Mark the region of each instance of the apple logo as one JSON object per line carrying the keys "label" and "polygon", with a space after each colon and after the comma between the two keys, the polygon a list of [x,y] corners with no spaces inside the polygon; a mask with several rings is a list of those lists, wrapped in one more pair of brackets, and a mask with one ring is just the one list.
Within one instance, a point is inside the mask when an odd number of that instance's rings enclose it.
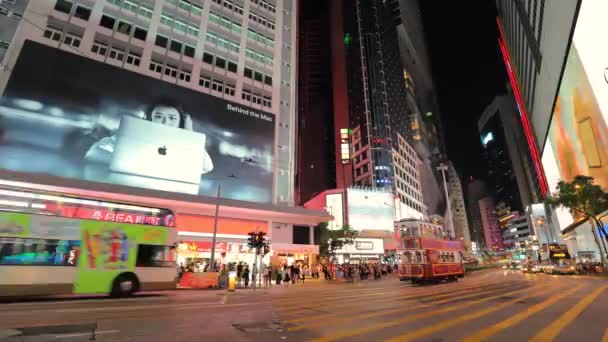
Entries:
{"label": "apple logo", "polygon": [[158,153],[159,155],[163,155],[163,156],[167,154],[167,150],[166,146],[163,146],[158,148]]}

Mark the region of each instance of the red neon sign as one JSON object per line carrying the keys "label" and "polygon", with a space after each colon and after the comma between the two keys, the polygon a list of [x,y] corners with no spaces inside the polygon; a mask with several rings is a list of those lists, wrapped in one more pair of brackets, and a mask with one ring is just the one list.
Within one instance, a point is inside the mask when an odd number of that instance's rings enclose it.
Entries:
{"label": "red neon sign", "polygon": [[513,68],[511,66],[511,62],[510,55],[508,50],[499,18],[497,17],[497,24],[499,29],[500,37],[498,41],[499,45],[507,70],[507,71],[516,101],[520,111],[520,115],[526,138],[533,161],[534,166],[542,193],[542,195],[546,195],[548,192],[548,186],[538,149],[529,120],[529,118]]}

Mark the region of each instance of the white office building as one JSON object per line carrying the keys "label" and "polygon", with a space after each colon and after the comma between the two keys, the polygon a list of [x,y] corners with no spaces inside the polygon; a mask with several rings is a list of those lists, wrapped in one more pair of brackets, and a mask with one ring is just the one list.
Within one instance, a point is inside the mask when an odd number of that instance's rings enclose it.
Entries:
{"label": "white office building", "polygon": [[405,219],[411,219],[424,220],[427,216],[427,209],[424,203],[423,198],[420,174],[420,168],[423,163],[414,148],[399,134],[397,134],[399,140],[398,149],[393,148],[393,160],[395,187],[396,198],[395,196],[396,222]]}
{"label": "white office building", "polygon": [[294,138],[296,98],[295,85],[297,4],[294,0],[66,0],[48,1],[29,1],[25,9],[22,2],[0,1],[5,16],[0,16],[0,21],[19,22],[12,40],[2,37],[6,49],[0,74],[0,93],[3,93],[25,41],[29,40],[170,83],[198,92],[208,94],[261,111],[276,114],[273,169],[274,177],[272,203],[280,205],[293,205]]}
{"label": "white office building", "polygon": [[462,186],[460,178],[451,161],[448,164],[448,189],[450,204],[452,219],[454,227],[454,234],[456,239],[464,241],[465,246],[469,251],[471,248],[471,239],[466,211]]}

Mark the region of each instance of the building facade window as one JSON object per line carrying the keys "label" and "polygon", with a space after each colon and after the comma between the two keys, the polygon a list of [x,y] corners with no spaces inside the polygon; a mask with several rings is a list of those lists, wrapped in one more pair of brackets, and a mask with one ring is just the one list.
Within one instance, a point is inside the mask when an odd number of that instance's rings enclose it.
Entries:
{"label": "building facade window", "polygon": [[91,13],[91,9],[88,8],[80,5],[78,5],[74,13],[74,17],[76,17],[83,20],[88,21],[90,17]]}
{"label": "building facade window", "polygon": [[251,0],[251,2],[268,11],[272,13],[276,13],[276,9],[275,5],[263,0]]}
{"label": "building facade window", "polygon": [[274,48],[274,39],[271,38],[250,28],[248,28],[248,38],[261,43],[269,47]]}
{"label": "building facade window", "polygon": [[125,52],[123,49],[116,47],[111,47],[108,56],[108,58],[113,59],[119,61],[123,61],[125,57]]}
{"label": "building facade window", "polygon": [[218,46],[222,47],[230,51],[237,53],[240,51],[240,47],[239,43],[234,41],[214,31],[208,30],[206,36],[206,41]]}
{"label": "building facade window", "polygon": [[60,12],[62,12],[66,14],[70,14],[73,4],[72,2],[64,0],[57,0],[57,2],[55,4],[54,9]]}
{"label": "building facade window", "polygon": [[63,42],[64,44],[78,48],[80,45],[82,37],[73,33],[66,33],[64,37]]}
{"label": "building facade window", "polygon": [[108,48],[107,44],[104,43],[100,41],[95,40],[92,46],[91,51],[94,53],[104,56],[106,55]]}
{"label": "building facade window", "polygon": [[211,80],[209,77],[202,75],[200,75],[199,80],[199,85],[205,88],[207,88],[209,89],[211,84]]}
{"label": "building facade window", "polygon": [[153,60],[150,62],[149,69],[150,70],[156,73],[161,74],[163,69],[163,63],[159,61],[155,60]]}
{"label": "building facade window", "polygon": [[213,11],[210,11],[209,16],[209,21],[215,23],[215,24],[223,27],[232,32],[239,34],[241,33],[242,28],[240,24],[224,16]]}
{"label": "building facade window", "polygon": [[274,31],[275,25],[274,21],[263,16],[252,11],[250,11],[249,15],[249,19],[254,22],[258,24],[268,28]]}
{"label": "building facade window", "polygon": [[251,59],[260,63],[271,66],[273,65],[273,57],[261,52],[253,50],[254,49],[247,48],[246,51],[246,56]]}
{"label": "building facade window", "polygon": [[50,39],[54,41],[60,41],[62,36],[62,30],[58,28],[51,26],[47,26],[43,34],[43,37]]}
{"label": "building facade window", "polygon": [[124,9],[133,13],[134,14],[146,17],[151,18],[153,14],[153,7],[145,3],[133,0],[108,0],[108,2],[113,4]]}
{"label": "building facade window", "polygon": [[141,55],[137,53],[131,51],[127,54],[126,63],[129,64],[137,66],[140,66],[141,60]]}

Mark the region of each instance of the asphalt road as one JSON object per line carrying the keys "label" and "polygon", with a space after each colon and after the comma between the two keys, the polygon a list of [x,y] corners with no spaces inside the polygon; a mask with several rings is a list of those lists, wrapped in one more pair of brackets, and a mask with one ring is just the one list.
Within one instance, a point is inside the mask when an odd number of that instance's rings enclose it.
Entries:
{"label": "asphalt road", "polygon": [[413,286],[395,279],[373,280],[352,284],[317,282],[258,291],[242,290],[229,294],[223,291],[175,291],[122,300],[96,298],[51,300],[0,304],[0,337],[13,329],[22,335],[5,338],[6,341],[89,341],[94,327],[96,341],[381,341],[591,341],[608,342],[608,279],[602,278],[524,274],[514,271],[484,271],[466,277],[458,282],[427,286]]}

